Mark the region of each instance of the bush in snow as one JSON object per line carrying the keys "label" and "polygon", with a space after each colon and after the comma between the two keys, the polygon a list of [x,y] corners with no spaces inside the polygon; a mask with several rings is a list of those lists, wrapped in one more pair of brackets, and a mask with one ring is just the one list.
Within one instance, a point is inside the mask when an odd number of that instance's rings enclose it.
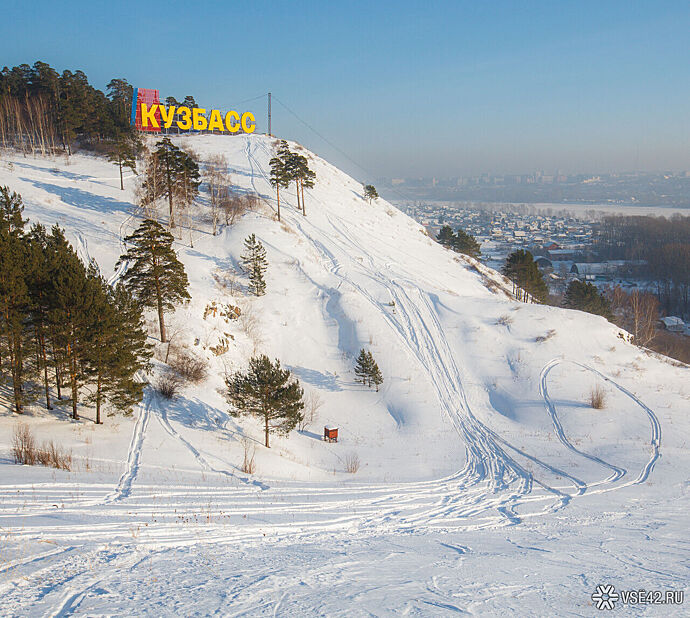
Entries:
{"label": "bush in snow", "polygon": [[206,379],[208,371],[208,365],[207,361],[184,350],[179,350],[170,360],[169,365],[182,379],[196,384]]}
{"label": "bush in snow", "polygon": [[183,382],[182,378],[176,373],[172,371],[167,371],[161,375],[155,383],[154,387],[157,392],[166,399],[172,400],[176,398],[182,386]]}
{"label": "bush in snow", "polygon": [[35,438],[29,426],[23,423],[18,423],[15,428],[12,445],[12,452],[15,462],[24,465],[34,465],[37,460],[37,451]]}
{"label": "bush in snow", "polygon": [[606,394],[604,390],[600,384],[596,384],[590,391],[589,402],[590,406],[595,409],[601,409],[605,408],[606,402]]}
{"label": "bush in snow", "polygon": [[345,462],[346,472],[354,474],[359,470],[360,466],[360,459],[357,453],[352,452],[345,455]]}

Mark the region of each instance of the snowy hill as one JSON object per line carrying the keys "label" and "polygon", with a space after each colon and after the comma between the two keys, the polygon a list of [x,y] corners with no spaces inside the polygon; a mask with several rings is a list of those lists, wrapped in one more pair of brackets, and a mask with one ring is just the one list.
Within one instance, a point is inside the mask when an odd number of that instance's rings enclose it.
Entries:
{"label": "snowy hill", "polygon": [[[296,144],[318,176],[315,188],[306,192],[306,217],[297,211],[291,190],[281,196],[282,223],[275,219],[275,194],[267,179],[276,140],[265,136],[176,138],[203,158],[222,153],[228,160],[233,183],[262,197],[262,205],[214,238],[203,221],[204,199],[175,246],[189,274],[192,301],[170,317],[172,340],[209,362],[209,378],[170,403],[150,391],[133,418],[110,417],[103,427],[69,421],[34,406],[27,418],[39,439],[53,438],[72,449],[76,465],[71,473],[12,465],[9,452],[16,416],[0,412],[0,524],[6,532],[0,555],[0,588],[10,614],[162,612],[157,603],[165,596],[169,614],[244,611],[253,613],[358,612],[435,614],[457,610],[549,614],[571,606],[575,615],[590,607],[594,585],[607,581],[631,588],[683,588],[689,572],[677,549],[687,543],[689,370],[628,344],[619,329],[596,315],[512,301],[501,275],[439,246],[417,223],[384,201],[365,202],[360,183]],[[141,215],[134,206],[134,177],[121,192],[115,167],[100,159],[78,155],[66,160],[31,159],[5,153],[0,163],[0,182],[23,195],[29,220],[62,225],[83,259],[94,258],[113,281],[123,238],[137,227]],[[256,475],[241,472],[244,437],[261,444],[261,427],[255,421],[230,417],[222,392],[224,373],[243,368],[255,351],[279,358],[322,403],[311,426],[256,449]],[[238,273],[244,238],[254,232],[265,246],[269,263],[266,296],[252,299],[243,292],[246,280]],[[354,382],[353,361],[362,346],[371,350],[385,377],[380,393]],[[586,399],[596,383],[606,390],[607,407],[593,411]],[[211,311],[213,306],[240,306],[242,317],[230,321]],[[340,427],[339,443],[320,441],[324,424]],[[346,472],[346,460],[355,454],[362,463],[356,475]],[[577,557],[584,551],[597,552],[590,564]],[[396,566],[381,574],[378,559]],[[154,571],[157,585],[144,587]]]}

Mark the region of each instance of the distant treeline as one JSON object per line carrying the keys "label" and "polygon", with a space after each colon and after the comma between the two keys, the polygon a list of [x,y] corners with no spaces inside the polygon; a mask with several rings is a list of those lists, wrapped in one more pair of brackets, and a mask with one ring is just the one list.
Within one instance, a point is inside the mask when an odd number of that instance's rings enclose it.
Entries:
{"label": "distant treeline", "polygon": [[639,260],[640,264],[634,267],[636,275],[654,282],[657,296],[665,313],[669,315],[679,314],[684,317],[690,315],[690,217],[675,215],[670,218],[646,216],[618,216],[604,217],[595,246],[601,259]]}
{"label": "distant treeline", "polygon": [[63,150],[70,153],[76,144],[88,148],[104,141],[114,140],[124,132],[130,132],[129,113],[133,88],[123,79],[114,79],[109,82],[107,95],[90,85],[86,75],[81,71],[72,72],[67,70],[60,74],[46,63],[37,62],[32,66],[24,64],[10,69],[6,67],[0,72],[0,145],[43,154]]}
{"label": "distant treeline", "polygon": [[[47,64],[39,61],[32,65],[24,64],[12,68],[4,67],[0,73],[0,147],[10,147],[41,155],[64,151],[70,154],[77,147],[104,152],[108,151],[111,145],[133,131],[130,125],[130,115],[133,87],[123,78],[112,79],[108,84],[106,94],[91,86],[86,75],[80,70],[73,72],[66,70],[61,74]],[[193,97],[187,96],[185,102],[193,102]]]}

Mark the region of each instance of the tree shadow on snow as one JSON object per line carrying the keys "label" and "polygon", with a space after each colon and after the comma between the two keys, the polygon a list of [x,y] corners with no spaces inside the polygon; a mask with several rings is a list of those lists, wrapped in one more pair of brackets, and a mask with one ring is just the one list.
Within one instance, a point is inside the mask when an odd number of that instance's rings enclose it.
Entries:
{"label": "tree shadow on snow", "polygon": [[84,181],[95,180],[90,176],[59,169],[53,166],[41,166],[27,163],[17,162],[13,162],[13,166],[39,171],[56,176],[60,176],[72,180],[86,180]]}
{"label": "tree shadow on snow", "polygon": [[179,395],[176,399],[164,401],[166,413],[170,421],[174,421],[188,428],[192,429],[208,431],[217,431],[223,428],[223,424],[225,420],[225,413],[203,402],[196,398],[190,399]]}
{"label": "tree shadow on snow", "polygon": [[302,381],[317,387],[321,389],[335,392],[343,390],[341,386],[337,383],[336,376],[332,374],[320,372],[316,370],[298,366],[290,366],[289,369]]}
{"label": "tree shadow on snow", "polygon": [[23,181],[29,182],[38,188],[58,196],[66,204],[81,208],[85,208],[106,214],[113,214],[119,212],[125,212],[132,207],[130,203],[99,195],[73,187],[62,187],[53,184],[22,178]]}

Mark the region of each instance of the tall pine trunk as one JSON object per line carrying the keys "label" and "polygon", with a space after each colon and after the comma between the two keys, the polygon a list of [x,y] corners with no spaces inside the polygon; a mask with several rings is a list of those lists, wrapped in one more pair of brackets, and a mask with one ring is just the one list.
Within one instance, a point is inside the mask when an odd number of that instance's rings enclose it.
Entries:
{"label": "tall pine trunk", "polygon": [[280,185],[276,184],[277,198],[277,205],[278,221],[280,222],[281,219],[280,214],[280,203],[279,186]]}
{"label": "tall pine trunk", "polygon": [[96,405],[96,424],[101,424],[101,411],[102,389],[102,375],[101,370],[99,367],[97,382]]}
{"label": "tall pine trunk", "polygon": [[67,347],[67,351],[70,370],[70,381],[72,397],[72,418],[78,421],[79,417],[77,410],[78,396],[77,367],[77,360],[75,354],[73,342],[69,342]]}
{"label": "tall pine trunk", "polygon": [[299,182],[297,179],[295,180],[296,188],[297,206],[298,210],[301,210],[300,198],[299,191]]}
{"label": "tall pine trunk", "polygon": [[121,186],[121,190],[124,190],[123,179],[123,173],[122,164],[122,160],[119,161],[120,182]]}
{"label": "tall pine trunk", "polygon": [[169,164],[166,162],[166,183],[168,196],[169,206],[169,218],[170,228],[175,228],[174,213],[173,197],[172,176],[172,172],[169,168]]}
{"label": "tall pine trunk", "polygon": [[8,339],[10,356],[11,371],[13,386],[13,394],[16,414],[23,414],[23,401],[22,372],[23,364],[21,343],[17,341],[17,334],[10,331]]}
{"label": "tall pine trunk", "polygon": [[304,195],[304,185],[301,179],[300,182],[302,198],[302,207],[303,215],[306,216],[306,209]]}
{"label": "tall pine trunk", "polygon": [[265,425],[265,446],[270,449],[269,440],[269,420],[268,413],[264,411]]}
{"label": "tall pine trunk", "polygon": [[48,362],[47,364],[46,343],[45,336],[41,327],[37,325],[37,334],[38,352],[40,360],[43,366],[45,395],[46,399],[46,406],[48,410],[52,410],[49,389]]}
{"label": "tall pine trunk", "polygon": [[304,203],[304,184],[300,178],[299,184],[302,191],[302,213],[306,218],[307,214],[307,208]]}
{"label": "tall pine trunk", "polygon": [[53,328],[51,326],[51,345],[54,364],[57,396],[58,401],[62,401],[61,384],[61,374],[62,360],[57,348],[55,341],[55,333]]}

